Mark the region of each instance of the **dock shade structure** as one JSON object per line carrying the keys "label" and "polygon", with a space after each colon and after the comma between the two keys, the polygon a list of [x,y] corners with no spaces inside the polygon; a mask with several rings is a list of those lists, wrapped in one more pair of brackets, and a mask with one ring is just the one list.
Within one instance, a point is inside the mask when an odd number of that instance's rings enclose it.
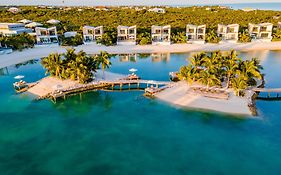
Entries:
{"label": "dock shade structure", "polygon": [[239,38],[238,39],[239,29],[239,24],[230,24],[228,25],[218,24],[217,34],[221,39],[222,44],[224,42],[236,43],[237,42]]}
{"label": "dock shade structure", "polygon": [[188,24],[186,27],[186,34],[187,42],[190,43],[204,44],[205,42],[206,26],[207,25],[201,25],[197,26],[197,25]]}
{"label": "dock shade structure", "polygon": [[171,37],[170,39],[171,31],[171,27],[170,25],[162,26],[157,26],[153,25],[151,28],[151,35],[152,41],[152,45],[170,45],[171,43]]}
{"label": "dock shade structure", "polygon": [[55,25],[60,23],[60,21],[55,19],[51,19],[46,22],[46,23]]}
{"label": "dock shade structure", "polygon": [[273,24],[271,23],[266,23],[254,24],[250,23],[248,27],[249,27],[248,30],[250,35],[252,39],[252,41],[263,42],[270,42],[272,38],[272,34]]}
{"label": "dock shade structure", "polygon": [[103,32],[103,26],[96,26],[98,27],[90,26],[84,26],[83,29],[83,39],[85,43],[94,42],[99,38],[102,38]]}
{"label": "dock shade structure", "polygon": [[136,45],[136,41],[137,29],[136,25],[132,26],[118,26],[117,29],[117,45]]}
{"label": "dock shade structure", "polygon": [[25,25],[21,23],[0,23],[0,35],[8,36],[17,35],[23,33],[31,33],[32,31],[32,29],[26,28],[25,29]]}
{"label": "dock shade structure", "polygon": [[54,27],[46,28],[40,27],[36,27],[35,29],[37,44],[41,45],[42,44],[53,44],[58,43],[58,39],[57,30],[55,26]]}

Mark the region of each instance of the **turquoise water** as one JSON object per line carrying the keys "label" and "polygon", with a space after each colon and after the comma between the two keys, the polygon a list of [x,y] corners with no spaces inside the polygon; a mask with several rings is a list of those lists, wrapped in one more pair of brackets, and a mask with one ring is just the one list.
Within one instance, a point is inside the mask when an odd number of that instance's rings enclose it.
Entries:
{"label": "turquoise water", "polygon": [[[12,85],[14,76],[20,74],[26,76],[25,81],[34,81],[44,77],[44,71],[39,63],[17,67],[13,66],[0,70],[0,175],[102,175],[144,175],[196,175],[200,174],[209,175],[247,175],[251,174],[262,175],[276,175],[281,174],[281,121],[279,113],[281,106],[281,101],[257,101],[257,105],[260,115],[258,119],[245,119],[212,112],[202,112],[188,109],[182,110],[159,101],[144,98],[141,91],[127,92],[106,92],[96,91],[70,97],[65,100],[54,104],[48,100],[40,101],[33,101],[31,96],[23,94],[15,95]],[[147,79],[168,80],[167,72],[176,70],[183,64],[187,64],[186,58],[191,54],[172,54],[166,59],[156,58],[152,61],[151,57],[132,59],[128,62],[120,62],[118,57],[112,59],[113,65],[110,71],[126,74],[131,67],[139,69],[138,74]],[[268,87],[280,87],[281,52],[275,51],[259,51],[253,52],[241,53],[241,56],[248,58],[255,57],[261,58]]]}

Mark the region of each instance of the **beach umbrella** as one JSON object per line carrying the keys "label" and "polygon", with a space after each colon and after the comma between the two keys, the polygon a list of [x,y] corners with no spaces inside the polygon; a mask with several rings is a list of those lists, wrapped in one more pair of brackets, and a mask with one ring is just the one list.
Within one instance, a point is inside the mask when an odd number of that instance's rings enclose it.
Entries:
{"label": "beach umbrella", "polygon": [[55,19],[51,19],[49,20],[45,23],[54,24],[59,24],[60,22],[60,21]]}
{"label": "beach umbrella", "polygon": [[31,28],[43,26],[43,24],[36,22],[31,22],[33,23],[26,24],[25,27]]}
{"label": "beach umbrella", "polygon": [[24,24],[28,24],[32,22],[32,21],[27,19],[23,19],[19,21],[17,21]]}
{"label": "beach umbrella", "polygon": [[129,69],[130,72],[134,72],[139,71],[137,69],[133,68]]}
{"label": "beach umbrella", "polygon": [[21,79],[25,77],[22,75],[18,75],[13,78],[15,79]]}
{"label": "beach umbrella", "polygon": [[54,90],[59,90],[63,88],[63,86],[59,84],[57,84],[52,87]]}

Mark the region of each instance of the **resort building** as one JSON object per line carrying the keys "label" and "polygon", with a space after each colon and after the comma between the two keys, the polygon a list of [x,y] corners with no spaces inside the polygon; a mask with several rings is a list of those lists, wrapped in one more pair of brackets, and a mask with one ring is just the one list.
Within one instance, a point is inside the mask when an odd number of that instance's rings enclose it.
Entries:
{"label": "resort building", "polygon": [[28,24],[32,22],[32,21],[27,19],[23,19],[17,22],[20,22],[18,23]]}
{"label": "resort building", "polygon": [[205,42],[206,26],[207,25],[202,25],[198,26],[190,24],[189,23],[186,27],[186,32],[187,42],[190,43],[204,44]]}
{"label": "resort building", "polygon": [[55,19],[51,19],[46,22],[46,23],[50,24],[55,25],[60,23],[60,21]]}
{"label": "resort building", "polygon": [[99,26],[95,27],[91,26],[84,26],[83,29],[83,35],[84,43],[95,42],[97,38],[101,38],[103,34],[103,26]]}
{"label": "resort building", "polygon": [[41,23],[36,22],[32,22],[25,25],[25,27],[29,28],[33,28],[33,29],[37,27],[41,27],[44,25]]}
{"label": "resort building", "polygon": [[77,32],[73,31],[69,31],[71,32],[66,32],[64,33],[64,37],[67,38],[75,37],[77,34]]}
{"label": "resort building", "polygon": [[137,30],[136,26],[118,26],[117,29],[117,45],[136,45]]}
{"label": "resort building", "polygon": [[165,13],[165,9],[161,8],[153,8],[148,10],[149,12],[162,13],[162,14]]}
{"label": "resort building", "polygon": [[8,9],[8,11],[15,14],[21,11],[19,10],[21,9],[14,7],[12,7]]}
{"label": "resort building", "polygon": [[237,42],[239,38],[238,39],[239,28],[239,24],[234,24],[226,25],[218,24],[217,34],[219,38],[220,37],[222,41],[220,42],[226,42],[235,43]]}
{"label": "resort building", "polygon": [[0,34],[7,36],[15,35],[23,33],[31,33],[32,31],[32,29],[25,28],[25,25],[21,23],[0,23]]}
{"label": "resort building", "polygon": [[153,25],[151,29],[151,35],[152,41],[152,45],[170,45],[171,43],[171,37],[170,39],[171,31],[171,27],[170,25],[162,26],[157,26]]}
{"label": "resort building", "polygon": [[51,44],[56,43],[57,45],[58,41],[58,38],[57,31],[56,27],[46,28],[40,27],[36,27],[35,29],[37,44],[41,45],[42,44]]}
{"label": "resort building", "polygon": [[252,39],[252,41],[263,42],[270,42],[272,38],[272,33],[273,25],[272,23],[268,23],[254,24],[250,23],[249,26],[248,31],[249,29],[249,33]]}

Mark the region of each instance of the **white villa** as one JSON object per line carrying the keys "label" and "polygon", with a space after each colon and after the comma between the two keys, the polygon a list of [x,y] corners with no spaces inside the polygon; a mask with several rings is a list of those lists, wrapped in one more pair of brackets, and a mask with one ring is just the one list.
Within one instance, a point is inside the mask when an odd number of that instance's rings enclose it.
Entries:
{"label": "white villa", "polygon": [[235,43],[237,42],[239,38],[238,39],[239,28],[239,24],[234,24],[226,25],[218,24],[217,35],[223,40],[220,42],[226,42]]}
{"label": "white villa", "polygon": [[118,26],[117,29],[117,45],[136,45],[137,30],[136,26]]}
{"label": "white villa", "polygon": [[54,27],[46,28],[41,27],[37,27],[35,28],[37,44],[51,44],[55,43],[58,44],[58,39],[57,30],[55,26]]}
{"label": "white villa", "polygon": [[249,29],[249,33],[252,39],[252,41],[265,42],[270,42],[272,38],[272,33],[273,25],[272,23],[268,23],[254,24],[250,23],[249,26],[248,31]]}
{"label": "white villa", "polygon": [[99,26],[95,27],[91,26],[84,26],[83,29],[83,35],[84,43],[95,42],[97,38],[101,38],[103,34],[103,26]]}
{"label": "white villa", "polygon": [[197,26],[197,25],[188,24],[186,27],[186,32],[187,42],[190,43],[204,44],[205,42],[206,26],[207,25],[201,25]]}
{"label": "white villa", "polygon": [[152,8],[148,10],[149,12],[162,13],[162,14],[165,13],[165,9],[161,8]]}
{"label": "white villa", "polygon": [[156,26],[154,24],[151,28],[151,35],[152,41],[152,45],[159,45],[157,44],[164,45],[170,45],[171,43],[171,37],[170,39],[171,31],[171,27],[170,25],[162,26]]}
{"label": "white villa", "polygon": [[0,34],[8,36],[15,35],[23,33],[31,33],[32,31],[32,29],[25,28],[25,25],[21,23],[0,23]]}

